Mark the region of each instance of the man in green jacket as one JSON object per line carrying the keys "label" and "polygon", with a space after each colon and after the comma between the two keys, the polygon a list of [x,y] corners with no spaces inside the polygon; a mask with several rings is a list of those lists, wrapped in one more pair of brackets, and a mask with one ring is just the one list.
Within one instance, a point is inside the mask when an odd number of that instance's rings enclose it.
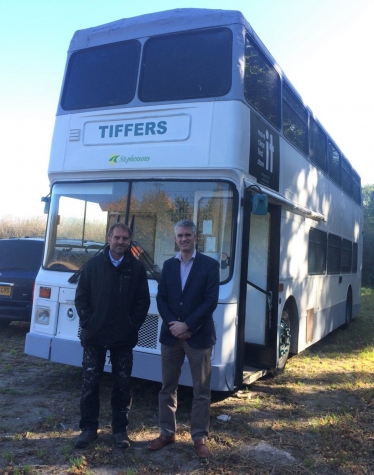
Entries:
{"label": "man in green jacket", "polygon": [[118,447],[129,448],[130,442],[127,434],[128,414],[131,405],[130,382],[133,360],[132,351],[138,340],[138,332],[146,317],[150,303],[150,299],[146,272],[143,266],[131,253],[129,249],[132,233],[130,228],[122,223],[116,223],[110,227],[107,238],[108,245],[103,252],[89,260],[83,268],[76,291],[75,302],[80,321],[81,330],[80,337],[83,348],[82,377],[82,391],[80,405],[81,414],[80,425],[81,433],[75,443],[75,448],[82,448],[97,439],[98,420],[100,403],[99,390],[100,382],[104,367],[107,350],[109,350],[112,367],[113,383],[111,400],[112,410],[112,429],[115,442]]}

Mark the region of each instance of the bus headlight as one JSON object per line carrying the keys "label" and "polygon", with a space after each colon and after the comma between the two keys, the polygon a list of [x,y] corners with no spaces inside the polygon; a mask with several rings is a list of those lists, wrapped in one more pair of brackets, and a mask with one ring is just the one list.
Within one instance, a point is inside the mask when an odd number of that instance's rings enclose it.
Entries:
{"label": "bus headlight", "polygon": [[41,324],[45,325],[49,325],[50,319],[50,309],[46,308],[37,308],[35,322]]}

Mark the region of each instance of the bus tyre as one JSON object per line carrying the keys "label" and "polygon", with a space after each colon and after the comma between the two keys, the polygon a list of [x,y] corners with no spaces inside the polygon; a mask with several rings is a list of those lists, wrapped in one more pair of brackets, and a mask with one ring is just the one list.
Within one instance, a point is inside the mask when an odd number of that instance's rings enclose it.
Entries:
{"label": "bus tyre", "polygon": [[283,373],[285,367],[290,353],[291,338],[290,323],[289,315],[287,309],[284,309],[282,313],[280,324],[279,335],[279,347],[278,364],[276,368],[271,371],[271,375],[274,377],[282,373]]}
{"label": "bus tyre", "polygon": [[346,305],[345,312],[345,323],[343,324],[343,328],[348,328],[352,320],[352,316],[353,312],[352,307],[352,292],[350,288],[347,293]]}

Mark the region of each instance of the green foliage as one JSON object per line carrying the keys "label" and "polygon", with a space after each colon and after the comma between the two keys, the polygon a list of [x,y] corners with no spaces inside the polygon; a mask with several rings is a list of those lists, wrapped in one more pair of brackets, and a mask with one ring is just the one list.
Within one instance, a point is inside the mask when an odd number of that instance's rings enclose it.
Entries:
{"label": "green foliage", "polygon": [[87,469],[87,461],[85,456],[79,456],[74,458],[70,459],[71,466],[68,470],[68,473],[75,475],[84,475],[88,474]]}
{"label": "green foliage", "polygon": [[2,453],[2,456],[9,464],[12,460],[14,455],[13,454],[13,453],[7,450]]}
{"label": "green foliage", "polygon": [[362,190],[364,218],[364,231],[363,254],[362,280],[362,284],[366,286],[374,286],[374,185],[365,185]]}

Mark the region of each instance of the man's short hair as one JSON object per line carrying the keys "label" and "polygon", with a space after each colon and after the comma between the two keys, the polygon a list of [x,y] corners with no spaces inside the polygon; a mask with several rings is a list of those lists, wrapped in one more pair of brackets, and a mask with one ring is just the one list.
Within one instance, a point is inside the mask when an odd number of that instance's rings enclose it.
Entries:
{"label": "man's short hair", "polygon": [[191,228],[191,230],[192,234],[196,235],[197,233],[196,225],[195,225],[193,221],[186,219],[185,219],[177,222],[174,226],[175,236],[178,228],[180,227]]}
{"label": "man's short hair", "polygon": [[118,222],[111,225],[108,231],[107,236],[107,237],[111,237],[115,228],[119,228],[125,230],[123,231],[127,231],[130,237],[132,237],[132,232],[129,226],[124,223],[122,223]]}

